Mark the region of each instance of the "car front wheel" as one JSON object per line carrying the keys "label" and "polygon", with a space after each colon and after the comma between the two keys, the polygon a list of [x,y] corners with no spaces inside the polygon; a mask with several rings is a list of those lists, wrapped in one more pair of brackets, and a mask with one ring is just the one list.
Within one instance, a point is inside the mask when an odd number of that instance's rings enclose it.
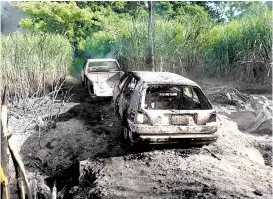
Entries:
{"label": "car front wheel", "polygon": [[94,96],[94,92],[93,85],[89,80],[87,83],[87,87],[89,95],[92,97]]}
{"label": "car front wheel", "polygon": [[128,137],[129,143],[131,147],[135,145],[135,141],[133,135],[133,133],[129,128],[128,133]]}
{"label": "car front wheel", "polygon": [[123,132],[124,140],[130,147],[133,147],[135,145],[135,141],[133,136],[133,132],[131,130],[128,126],[129,125],[125,125],[124,128]]}
{"label": "car front wheel", "polygon": [[123,132],[123,137],[126,142],[128,141],[128,133],[129,129],[127,125],[125,127],[124,125]]}

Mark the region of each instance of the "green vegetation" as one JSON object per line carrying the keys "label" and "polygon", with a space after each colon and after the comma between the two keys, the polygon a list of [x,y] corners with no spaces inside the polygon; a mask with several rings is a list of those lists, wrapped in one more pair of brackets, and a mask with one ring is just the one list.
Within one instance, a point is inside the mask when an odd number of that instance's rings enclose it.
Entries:
{"label": "green vegetation", "polygon": [[84,8],[82,9],[77,6],[75,2],[64,3],[52,2],[24,2],[19,5],[21,10],[33,17],[29,18],[25,18],[20,21],[20,26],[24,29],[36,32],[51,33],[55,33],[63,35],[67,37],[71,43],[75,48],[75,52],[78,53],[80,52],[80,48],[81,42],[84,42],[88,35],[95,31],[100,29],[102,18],[101,12],[92,12],[90,8]]}
{"label": "green vegetation", "polygon": [[204,46],[205,62],[204,73],[210,76],[218,76],[222,77],[231,76],[242,81],[248,81],[252,82],[269,80],[271,79],[272,45],[272,11],[266,10],[263,6],[254,8],[250,13],[250,14],[239,20],[234,20],[227,24],[215,25],[207,35],[207,39],[206,46]]}
{"label": "green vegetation", "polygon": [[8,85],[10,90],[10,99],[14,100],[18,100],[25,97],[38,96],[42,95],[50,90],[54,90],[54,86],[62,79],[64,79],[68,69],[71,67],[73,50],[68,40],[62,36],[58,35],[51,35],[47,34],[43,35],[21,34],[16,33],[9,36],[1,36],[1,47],[2,51],[1,56],[0,78],[2,79],[2,86],[0,80],[0,87],[3,92],[3,85]]}
{"label": "green vegetation", "polygon": [[[259,81],[263,82],[271,79],[272,28],[271,24],[272,18],[272,6],[268,2],[158,2],[154,3],[155,24],[154,45],[156,70],[172,71],[181,74],[194,72],[198,74],[213,77],[234,77],[243,81],[255,82]],[[147,69],[148,55],[148,11],[146,2],[82,2],[23,2],[18,5],[29,17],[20,22],[21,27],[35,33],[39,32],[60,34],[68,38],[74,49],[73,74],[79,72],[85,59],[99,57],[116,57],[125,69],[143,70]]]}

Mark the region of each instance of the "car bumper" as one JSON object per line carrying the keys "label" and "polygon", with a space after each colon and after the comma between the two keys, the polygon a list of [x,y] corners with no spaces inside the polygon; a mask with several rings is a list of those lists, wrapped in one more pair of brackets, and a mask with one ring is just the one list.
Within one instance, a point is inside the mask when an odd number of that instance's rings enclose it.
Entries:
{"label": "car bumper", "polygon": [[135,139],[142,142],[157,143],[175,143],[182,142],[193,143],[191,142],[198,143],[208,143],[216,141],[218,136],[214,134],[217,130],[217,126],[215,122],[215,124],[210,126],[206,125],[190,126],[154,126],[139,124],[135,124],[129,121],[129,125],[135,136]]}
{"label": "car bumper", "polygon": [[192,135],[174,135],[170,136],[164,135],[157,136],[149,135],[148,136],[146,135],[136,134],[136,140],[138,140],[138,142],[148,143],[155,144],[162,144],[167,143],[169,144],[174,143],[178,143],[197,144],[205,144],[213,142],[217,140],[217,136],[215,135],[202,135],[198,134]]}

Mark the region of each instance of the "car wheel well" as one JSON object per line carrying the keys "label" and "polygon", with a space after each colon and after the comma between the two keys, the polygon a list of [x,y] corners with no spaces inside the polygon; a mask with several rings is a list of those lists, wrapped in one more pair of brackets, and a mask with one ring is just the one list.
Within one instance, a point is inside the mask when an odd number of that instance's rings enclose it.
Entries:
{"label": "car wheel well", "polygon": [[119,115],[119,107],[118,103],[119,99],[119,95],[118,95],[114,103],[115,113]]}
{"label": "car wheel well", "polygon": [[88,77],[84,76],[84,84],[86,88],[87,86],[87,78]]}
{"label": "car wheel well", "polygon": [[91,96],[94,95],[94,91],[93,84],[90,80],[87,80],[87,87],[88,91]]}

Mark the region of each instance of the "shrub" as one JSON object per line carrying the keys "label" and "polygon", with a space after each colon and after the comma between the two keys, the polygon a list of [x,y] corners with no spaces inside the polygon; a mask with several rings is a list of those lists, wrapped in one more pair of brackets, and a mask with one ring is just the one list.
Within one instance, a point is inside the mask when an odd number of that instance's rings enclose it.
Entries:
{"label": "shrub", "polygon": [[79,58],[75,58],[73,62],[73,68],[68,72],[74,76],[77,76],[81,71],[84,65],[85,61],[84,59]]}

